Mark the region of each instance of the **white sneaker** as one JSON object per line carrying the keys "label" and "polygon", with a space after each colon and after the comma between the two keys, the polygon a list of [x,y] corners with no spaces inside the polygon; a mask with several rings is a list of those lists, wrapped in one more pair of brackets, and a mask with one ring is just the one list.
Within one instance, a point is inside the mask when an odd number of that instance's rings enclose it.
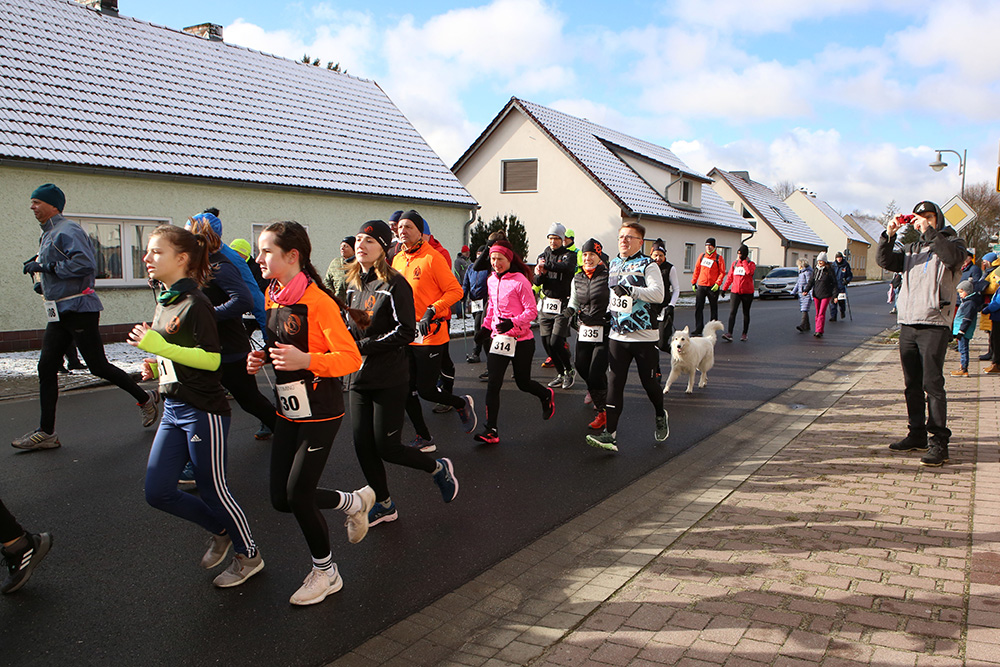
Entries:
{"label": "white sneaker", "polygon": [[290,604],[302,606],[316,604],[323,601],[327,596],[340,590],[343,586],[343,582],[335,563],[331,571],[326,571],[313,568],[304,580],[302,585],[290,598]]}
{"label": "white sneaker", "polygon": [[355,512],[347,515],[345,523],[347,530],[348,538],[350,543],[355,544],[363,540],[367,533],[369,528],[369,522],[368,515],[375,502],[375,496],[374,491],[369,485],[356,491],[362,501],[362,507]]}
{"label": "white sneaker", "polygon": [[251,577],[262,570],[264,563],[259,550],[254,557],[250,558],[238,553],[234,557],[229,567],[213,579],[213,583],[216,587],[225,588],[237,586],[243,583]]}
{"label": "white sneaker", "polygon": [[232,546],[232,542],[228,534],[222,535],[216,535],[213,534],[209,536],[206,552],[201,560],[200,566],[205,569],[212,569],[223,562],[223,561],[229,553]]}

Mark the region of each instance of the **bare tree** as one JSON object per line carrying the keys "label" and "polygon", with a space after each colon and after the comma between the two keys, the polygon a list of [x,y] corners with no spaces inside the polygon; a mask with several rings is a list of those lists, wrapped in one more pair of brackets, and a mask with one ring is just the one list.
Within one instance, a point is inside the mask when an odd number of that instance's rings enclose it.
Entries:
{"label": "bare tree", "polygon": [[984,181],[966,187],[963,198],[977,214],[977,218],[962,229],[961,236],[966,241],[966,246],[976,251],[976,256],[980,257],[991,249],[990,237],[1000,231],[1000,193],[996,192],[994,183]]}
{"label": "bare tree", "polygon": [[773,190],[782,201],[792,194],[796,189],[795,184],[789,180],[782,180],[774,186]]}

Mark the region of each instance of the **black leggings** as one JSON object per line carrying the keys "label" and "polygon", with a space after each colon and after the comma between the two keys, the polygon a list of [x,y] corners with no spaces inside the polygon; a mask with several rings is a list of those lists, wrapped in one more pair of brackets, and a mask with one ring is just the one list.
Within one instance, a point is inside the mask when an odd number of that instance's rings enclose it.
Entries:
{"label": "black leggings", "polygon": [[0,543],[6,543],[16,540],[26,533],[13,515],[9,511],[0,499]]}
{"label": "black leggings", "polygon": [[663,398],[662,389],[655,375],[659,353],[654,342],[627,342],[611,339],[608,346],[609,352],[610,385],[606,408],[607,425],[606,429],[608,433],[615,433],[623,406],[624,390],[632,360],[635,359],[637,369],[641,383],[658,416],[663,412]]}
{"label": "black leggings", "polygon": [[406,350],[409,361],[409,385],[410,393],[406,401],[406,412],[417,434],[428,441],[432,438],[423,417],[420,399],[439,404],[449,405],[457,409],[465,407],[465,401],[451,393],[437,388],[437,381],[441,371],[443,345],[431,346],[419,346],[409,345]]}
{"label": "black leggings", "polygon": [[706,298],[708,299],[710,310],[710,320],[718,320],[718,306],[719,294],[717,290],[713,291],[711,286],[706,286],[698,285],[696,289],[695,316],[695,328],[691,335],[701,335],[704,327],[704,307]]}
{"label": "black leggings", "polygon": [[606,329],[604,341],[599,343],[577,341],[576,352],[576,369],[581,378],[585,380],[594,406],[600,411],[604,411],[607,397],[608,381],[607,375],[608,365],[608,342]]}
{"label": "black leggings", "polygon": [[453,361],[450,355],[450,341],[441,345],[442,351],[441,357],[440,386],[442,391],[449,394],[453,393],[456,369]]}
{"label": "black leggings", "polygon": [[221,383],[232,395],[238,404],[244,411],[253,416],[273,431],[277,420],[275,408],[259,390],[255,376],[250,375],[247,371],[246,356],[238,361],[221,363]]}
{"label": "black leggings", "polygon": [[[484,311],[480,311],[473,314],[474,322],[473,332],[478,332],[482,327],[484,315]],[[474,356],[479,356],[482,351],[482,345],[476,342],[473,352]]]}
{"label": "black leggings", "polygon": [[312,422],[294,422],[281,417],[276,422],[272,445],[270,471],[270,497],[273,508],[280,512],[293,513],[305,538],[312,556],[317,559],[326,558],[331,552],[328,525],[320,509],[332,509],[338,507],[341,501],[340,492],[317,488],[333,442],[341,423],[341,418]]}
{"label": "black leggings", "polygon": [[349,397],[349,407],[352,425],[355,451],[367,483],[374,489],[376,500],[383,502],[390,497],[385,468],[383,461],[432,473],[436,467],[435,459],[417,448],[401,445],[401,432],[404,416],[404,407],[408,390],[407,383],[390,387],[367,390],[351,390]]}
{"label": "black leggings", "polygon": [[731,311],[728,324],[728,333],[732,334],[736,320],[738,311],[741,305],[743,309],[743,328],[742,332],[745,336],[748,332],[750,320],[750,310],[753,299],[753,293],[743,294],[731,293]]}
{"label": "black leggings", "polygon": [[39,427],[47,433],[54,433],[58,392],[58,372],[67,349],[74,341],[91,374],[102,378],[116,385],[134,397],[137,403],[144,404],[149,395],[124,371],[107,361],[99,329],[99,312],[61,312],[59,321],[49,322],[43,335],[42,347],[38,364],[39,387],[41,410]]}
{"label": "black leggings", "polygon": [[572,369],[572,364],[569,351],[566,346],[566,338],[553,333],[548,336],[542,336],[543,347],[546,353],[552,360],[559,374],[564,374]]}
{"label": "black leggings", "polygon": [[500,391],[508,365],[512,362],[514,378],[517,388],[521,391],[535,395],[543,402],[551,396],[551,392],[536,381],[531,379],[531,370],[535,346],[534,338],[516,342],[514,357],[510,357],[491,353],[487,354],[487,369],[489,373],[486,402],[486,427],[496,429],[500,403]]}

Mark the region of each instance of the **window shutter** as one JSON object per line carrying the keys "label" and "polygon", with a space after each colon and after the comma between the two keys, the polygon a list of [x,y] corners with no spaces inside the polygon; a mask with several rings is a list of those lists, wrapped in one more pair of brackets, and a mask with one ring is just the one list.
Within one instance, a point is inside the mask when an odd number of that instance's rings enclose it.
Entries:
{"label": "window shutter", "polygon": [[537,173],[538,169],[537,160],[528,160],[506,161],[502,162],[502,192],[537,191]]}

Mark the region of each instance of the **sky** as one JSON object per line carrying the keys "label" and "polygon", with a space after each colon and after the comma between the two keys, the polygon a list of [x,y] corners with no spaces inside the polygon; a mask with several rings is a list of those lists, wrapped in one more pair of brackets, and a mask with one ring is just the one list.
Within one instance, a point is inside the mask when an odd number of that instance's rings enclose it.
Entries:
{"label": "sky", "polygon": [[178,29],[207,21],[224,26],[224,41],[296,60],[307,54],[340,64],[349,74],[376,81],[450,168],[512,96],[551,107],[671,149],[692,168],[705,174],[713,168],[748,171],[753,179],[771,186],[784,181],[812,191],[842,213],[858,211],[879,215],[893,199],[903,210],[926,198],[944,203],[960,190],[959,158],[945,152],[948,167],[937,173],[928,167],[938,148],[967,153],[966,183],[996,182],[1000,127],[1000,3],[989,0],[826,0],[688,0],[684,1],[496,0],[399,2],[395,0],[291,1],[177,0],[153,3],[119,0],[121,14]]}

